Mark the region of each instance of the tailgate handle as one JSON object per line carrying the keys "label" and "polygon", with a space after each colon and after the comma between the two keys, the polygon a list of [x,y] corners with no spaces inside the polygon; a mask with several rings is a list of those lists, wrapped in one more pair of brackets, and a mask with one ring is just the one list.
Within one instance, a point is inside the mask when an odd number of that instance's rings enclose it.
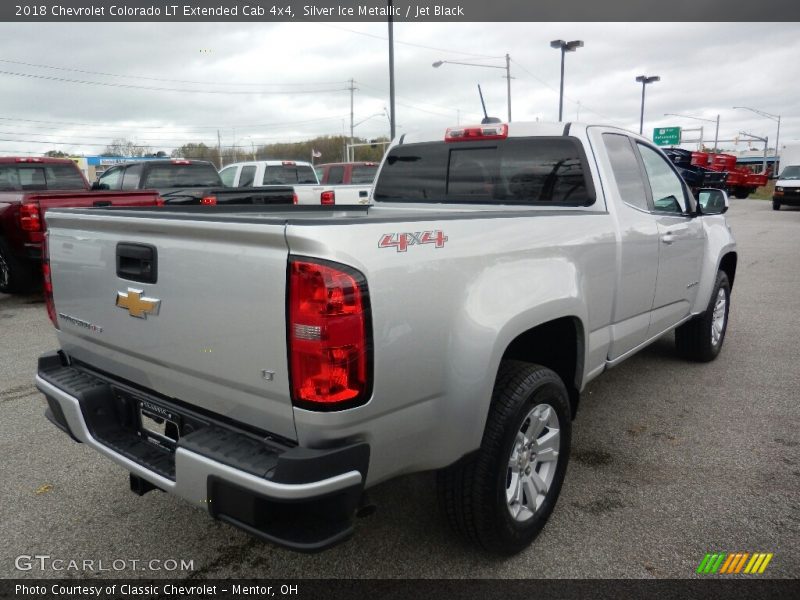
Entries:
{"label": "tailgate handle", "polygon": [[93,206],[96,207],[107,207],[112,206],[112,202],[107,200],[99,200],[93,202]]}
{"label": "tailgate handle", "polygon": [[363,191],[359,191],[359,197],[364,198],[368,196],[368,191],[362,190]]}
{"label": "tailgate handle", "polygon": [[118,277],[136,282],[156,284],[157,280],[157,251],[153,245],[122,242],[117,244],[116,253],[116,272]]}

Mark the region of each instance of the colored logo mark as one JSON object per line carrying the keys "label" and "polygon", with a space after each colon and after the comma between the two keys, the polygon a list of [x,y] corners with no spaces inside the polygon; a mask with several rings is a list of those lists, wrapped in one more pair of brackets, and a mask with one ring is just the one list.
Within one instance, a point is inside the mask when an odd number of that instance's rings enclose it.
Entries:
{"label": "colored logo mark", "polygon": [[773,557],[773,553],[706,553],[696,571],[699,574],[762,574]]}

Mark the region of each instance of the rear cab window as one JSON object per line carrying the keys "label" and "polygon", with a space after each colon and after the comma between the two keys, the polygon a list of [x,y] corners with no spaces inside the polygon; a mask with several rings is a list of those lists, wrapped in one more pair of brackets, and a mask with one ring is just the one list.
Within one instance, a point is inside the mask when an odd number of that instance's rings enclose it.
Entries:
{"label": "rear cab window", "polygon": [[204,163],[193,163],[189,164],[179,163],[162,163],[148,165],[142,188],[178,188],[201,187],[221,187],[222,185],[219,175],[213,165]]}
{"label": "rear cab window", "polygon": [[262,185],[318,185],[319,182],[314,168],[307,165],[299,165],[288,163],[287,164],[266,166],[264,172]]}
{"label": "rear cab window", "polygon": [[10,191],[63,190],[86,190],[86,184],[78,169],[72,165],[40,164],[29,164],[15,165],[4,164],[0,166],[0,190]]}
{"label": "rear cab window", "polygon": [[573,137],[542,137],[509,138],[502,140],[451,143],[439,142],[412,143],[396,146],[389,153],[376,183],[374,200],[387,202],[532,205],[537,206],[589,206],[595,202],[595,192],[584,150],[578,139]]}
{"label": "rear cab window", "polygon": [[378,165],[353,165],[351,173],[351,184],[372,184],[375,178],[378,169]]}

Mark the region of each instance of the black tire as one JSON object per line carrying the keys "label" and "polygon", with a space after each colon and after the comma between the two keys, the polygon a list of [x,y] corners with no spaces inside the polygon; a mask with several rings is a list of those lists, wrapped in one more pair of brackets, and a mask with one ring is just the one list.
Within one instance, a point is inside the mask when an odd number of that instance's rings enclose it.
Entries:
{"label": "black tire", "polygon": [[12,294],[21,293],[25,293],[33,290],[35,278],[33,271],[30,265],[16,258],[11,252],[4,240],[0,237],[0,293]]}
{"label": "black tire", "polygon": [[772,201],[772,206],[773,210],[777,211],[780,210],[781,206],[781,203],[775,200]]}
{"label": "black tire", "polygon": [[[727,329],[730,304],[730,286],[728,278],[725,272],[719,270],[708,306],[704,312],[676,329],[675,336],[677,350],[685,359],[701,362],[708,362],[715,359],[721,350]],[[725,296],[724,319],[719,339],[715,341],[712,331],[715,308],[721,289]]]}
{"label": "black tire", "polygon": [[750,194],[750,190],[747,188],[736,188],[734,191],[734,196],[738,199],[744,199],[748,198]]}
{"label": "black tire", "polygon": [[[500,367],[480,448],[477,452],[438,473],[438,488],[439,500],[452,527],[469,540],[496,554],[512,555],[526,548],[540,532],[554,508],[566,473],[571,441],[571,413],[568,394],[563,382],[555,372],[543,366],[516,361],[504,361]],[[541,467],[545,469],[554,468],[552,479],[540,505],[523,521],[516,520],[512,515],[506,495],[510,474],[509,462],[518,439],[517,435],[521,428],[532,422],[528,417],[532,410],[543,405],[551,406],[558,420],[558,453],[554,467]],[[539,475],[541,463],[527,462],[529,474],[532,467]],[[545,427],[538,436],[540,440],[554,430]]]}

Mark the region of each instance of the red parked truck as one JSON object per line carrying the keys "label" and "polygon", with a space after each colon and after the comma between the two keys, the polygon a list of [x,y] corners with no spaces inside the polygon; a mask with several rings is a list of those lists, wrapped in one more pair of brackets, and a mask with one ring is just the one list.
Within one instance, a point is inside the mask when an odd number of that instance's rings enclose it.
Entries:
{"label": "red parked truck", "polygon": [[42,248],[45,227],[44,212],[50,208],[126,206],[151,206],[163,203],[156,191],[99,192],[90,190],[89,184],[75,163],[68,159],[16,157],[0,157],[0,293],[23,293],[37,288],[42,281],[41,272]]}
{"label": "red parked truck", "polygon": [[737,166],[737,156],[729,154],[716,154],[700,152],[692,152],[692,165],[704,167],[712,171],[727,172],[726,187],[729,193],[740,199],[746,198],[759,187],[766,185],[769,177],[763,173],[754,173],[744,166]]}
{"label": "red parked truck", "polygon": [[344,162],[342,163],[328,163],[315,166],[321,184],[325,186],[331,186],[335,196],[335,204],[369,204],[374,179],[378,170],[379,162]]}

